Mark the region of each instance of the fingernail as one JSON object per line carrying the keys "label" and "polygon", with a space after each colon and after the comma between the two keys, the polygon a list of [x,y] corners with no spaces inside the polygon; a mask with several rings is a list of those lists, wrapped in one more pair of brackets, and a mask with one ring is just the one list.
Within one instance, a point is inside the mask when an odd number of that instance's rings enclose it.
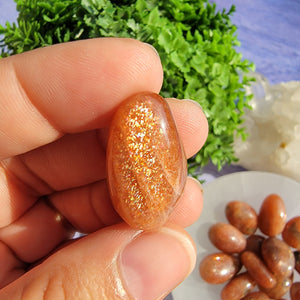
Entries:
{"label": "fingernail", "polygon": [[121,271],[130,296],[137,300],[148,300],[159,299],[166,295],[179,284],[188,276],[195,266],[196,257],[194,244],[185,234],[169,228],[162,228],[159,232],[145,233],[140,234],[135,240],[125,247],[121,256]]}
{"label": "fingernail", "polygon": [[200,107],[200,108],[203,112],[203,109],[200,103],[194,100],[188,99],[183,99],[181,100],[188,101],[189,101],[195,105],[199,107]]}
{"label": "fingernail", "polygon": [[153,52],[159,57],[160,57],[158,52],[155,47],[150,44],[146,43],[144,43],[145,45],[152,49]]}
{"label": "fingernail", "polygon": [[200,181],[197,179],[193,177],[189,177],[190,179],[195,181],[198,185],[202,193],[203,193],[203,187]]}

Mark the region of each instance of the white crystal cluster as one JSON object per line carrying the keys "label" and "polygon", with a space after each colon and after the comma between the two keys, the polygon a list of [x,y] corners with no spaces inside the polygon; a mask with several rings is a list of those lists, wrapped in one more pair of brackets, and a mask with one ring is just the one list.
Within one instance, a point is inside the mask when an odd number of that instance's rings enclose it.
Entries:
{"label": "white crystal cluster", "polygon": [[285,175],[300,181],[300,81],[294,81],[282,83],[274,85],[270,85],[266,79],[258,73],[253,73],[256,78],[256,82],[249,87],[247,92],[252,93],[254,96],[250,103],[252,110],[247,109],[244,124],[248,137],[246,141],[236,138],[234,147],[236,155],[239,159],[238,164],[250,170],[269,171]]}

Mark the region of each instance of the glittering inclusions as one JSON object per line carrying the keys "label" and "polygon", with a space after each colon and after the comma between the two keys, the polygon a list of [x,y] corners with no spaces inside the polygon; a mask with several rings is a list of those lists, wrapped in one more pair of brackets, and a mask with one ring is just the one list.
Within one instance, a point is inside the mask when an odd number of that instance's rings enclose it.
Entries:
{"label": "glittering inclusions", "polygon": [[186,159],[171,112],[167,103],[162,97],[157,94],[149,92],[143,92],[130,97],[121,104],[114,116],[110,128],[107,150],[107,172],[110,195],[115,209],[127,224],[135,228],[146,230],[153,230],[163,226],[176,205],[184,187],[187,175],[187,164]]}

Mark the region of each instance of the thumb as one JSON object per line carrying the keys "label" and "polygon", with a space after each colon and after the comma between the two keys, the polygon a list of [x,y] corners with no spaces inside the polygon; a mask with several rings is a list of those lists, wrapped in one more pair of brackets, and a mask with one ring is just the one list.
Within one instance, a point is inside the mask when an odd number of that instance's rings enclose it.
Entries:
{"label": "thumb", "polygon": [[173,226],[165,227],[155,232],[144,232],[133,229],[124,224],[121,224],[105,228],[95,233],[85,237],[58,251],[43,262],[12,283],[1,290],[0,299],[38,300],[43,299],[63,299],[67,300],[86,299],[92,300],[99,299],[141,299],[146,300],[159,299],[166,295],[182,281],[193,269],[196,258],[194,244],[185,231]]}

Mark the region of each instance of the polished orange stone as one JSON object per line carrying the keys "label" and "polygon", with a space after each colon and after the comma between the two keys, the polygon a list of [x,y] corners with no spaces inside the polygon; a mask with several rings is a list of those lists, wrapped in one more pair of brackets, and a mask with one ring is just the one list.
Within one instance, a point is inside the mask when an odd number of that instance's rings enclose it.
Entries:
{"label": "polished orange stone", "polygon": [[112,202],[116,210],[126,223],[135,228],[146,230],[152,230],[161,227],[167,220],[174,208],[183,190],[187,175],[187,165],[185,156],[173,118],[167,102],[158,94],[147,92],[143,92],[128,98],[120,105],[113,118],[110,128],[107,151],[107,169],[108,183]]}

